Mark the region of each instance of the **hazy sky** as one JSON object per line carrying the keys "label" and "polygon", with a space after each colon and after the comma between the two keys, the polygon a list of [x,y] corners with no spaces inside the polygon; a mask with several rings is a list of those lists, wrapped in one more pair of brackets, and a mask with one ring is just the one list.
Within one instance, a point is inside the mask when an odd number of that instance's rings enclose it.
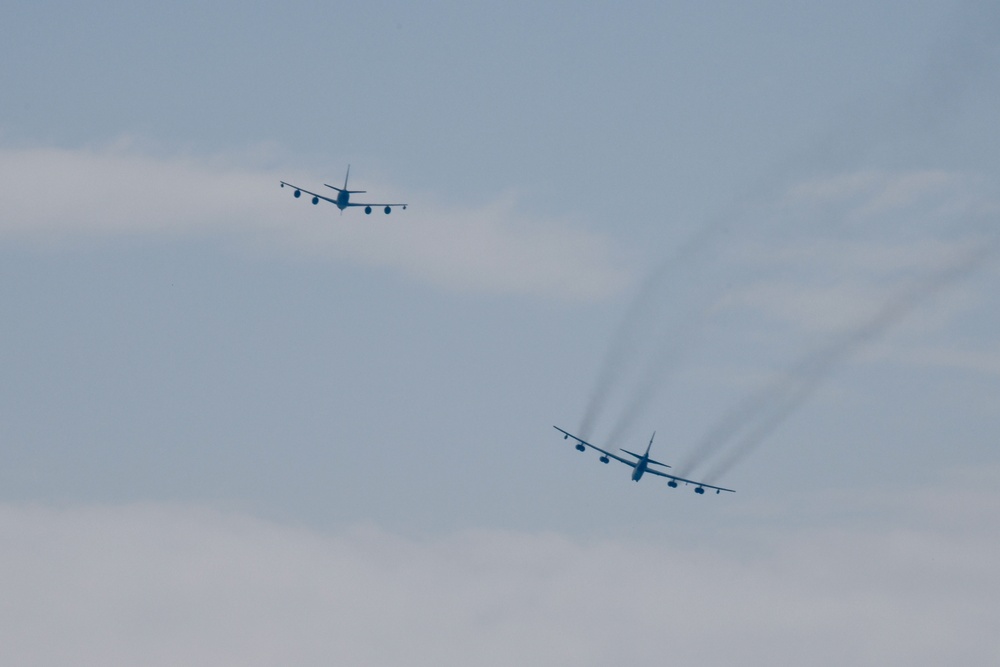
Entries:
{"label": "hazy sky", "polygon": [[[44,665],[358,665],[661,664],[666,659],[707,664],[920,665],[998,663],[1000,524],[1000,263],[996,225],[1000,208],[1000,7],[991,2],[848,2],[834,3],[393,3],[6,3],[0,10],[0,184],[0,663]],[[553,423],[613,447],[642,448],[655,429],[654,457],[738,491],[702,497],[577,453],[552,429]],[[352,184],[375,200],[411,203],[387,216],[294,200],[280,179],[312,189],[340,182],[350,162]]]}

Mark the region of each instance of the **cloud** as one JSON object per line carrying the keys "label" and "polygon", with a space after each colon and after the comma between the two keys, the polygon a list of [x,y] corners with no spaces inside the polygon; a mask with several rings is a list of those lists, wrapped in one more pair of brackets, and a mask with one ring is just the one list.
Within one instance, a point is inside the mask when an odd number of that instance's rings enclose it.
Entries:
{"label": "cloud", "polygon": [[[769,664],[938,665],[943,661],[989,665],[1000,656],[1000,642],[991,627],[998,612],[1000,537],[999,470],[946,479],[948,486],[891,495],[839,498],[824,506],[793,503],[794,511],[808,516],[807,529],[773,526],[799,524],[760,507],[724,540],[682,544],[669,539],[579,541],[559,534],[480,530],[429,538],[407,538],[367,526],[331,534],[198,507],[150,506],[67,508],[0,506],[0,660],[3,664],[64,665],[356,665],[661,665],[666,657],[680,663],[762,665]],[[859,512],[847,520],[829,517],[830,510]]]}
{"label": "cloud", "polygon": [[940,271],[977,248],[995,242],[994,220],[998,199],[989,185],[970,175],[936,170],[892,172],[868,170],[816,179],[794,186],[783,195],[775,211],[778,221],[770,238],[749,240],[735,249],[731,264],[745,267],[746,278],[720,300],[719,307],[749,309],[795,325],[805,331],[834,331],[848,327],[870,315],[899,286],[928,273]]}
{"label": "cloud", "polygon": [[[110,236],[180,237],[214,235],[225,237],[254,252],[277,252],[343,261],[354,265],[389,269],[443,288],[577,300],[603,299],[619,292],[630,282],[624,255],[609,239],[559,220],[535,219],[519,213],[510,197],[476,207],[442,206],[418,194],[408,198],[412,206],[406,211],[366,216],[358,210],[341,214],[331,205],[313,207],[277,187],[280,179],[322,189],[323,176],[256,166],[260,161],[232,156],[155,156],[127,146],[73,150],[52,148],[0,149],[0,175],[6,192],[0,203],[0,237],[42,243],[71,243],[82,238]],[[365,182],[373,196],[402,196],[398,188]]]}
{"label": "cloud", "polygon": [[791,208],[842,205],[849,206],[851,220],[868,219],[920,206],[944,206],[943,211],[952,210],[957,198],[966,188],[968,177],[961,174],[939,170],[921,170],[901,172],[892,172],[872,170],[862,170],[812,180],[798,184],[789,189],[782,199],[782,205]]}
{"label": "cloud", "polygon": [[[754,254],[750,261],[755,265],[770,267],[757,277],[735,287],[714,306],[719,309],[742,309],[766,315],[773,320],[787,323],[804,332],[836,332],[851,328],[876,312],[899,286],[927,274],[944,271],[959,258],[975,252],[976,248],[994,242],[990,237],[978,236],[948,241],[928,239],[913,242],[849,241],[818,240],[779,247],[756,246],[744,254]],[[968,310],[977,306],[980,300],[969,294],[960,299],[953,297],[941,307],[951,319],[958,309]]]}
{"label": "cloud", "polygon": [[763,312],[781,320],[791,322],[806,330],[835,331],[845,328],[846,324],[858,321],[863,317],[876,310],[878,304],[885,299],[884,294],[874,294],[870,287],[858,285],[819,286],[798,284],[787,282],[758,282],[726,296],[725,306],[738,305]]}
{"label": "cloud", "polygon": [[883,353],[886,358],[910,366],[947,369],[975,373],[989,376],[1000,377],[1000,345],[994,344],[986,345],[984,349],[972,349],[968,347],[953,347],[931,346],[898,347]]}

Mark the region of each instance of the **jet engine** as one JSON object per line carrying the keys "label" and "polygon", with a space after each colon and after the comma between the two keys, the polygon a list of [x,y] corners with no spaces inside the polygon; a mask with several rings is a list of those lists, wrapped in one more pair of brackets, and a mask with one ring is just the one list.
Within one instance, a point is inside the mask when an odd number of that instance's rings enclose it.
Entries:
{"label": "jet engine", "polygon": [[700,494],[704,494],[705,492],[704,488],[699,486],[695,489],[695,493]]}
{"label": "jet engine", "polygon": [[301,191],[299,190],[295,190],[293,194],[295,195],[293,196],[297,198],[301,197]]}
{"label": "jet engine", "polygon": [[313,205],[317,205],[319,202],[319,198],[315,196],[312,199],[312,203]]}
{"label": "jet engine", "polygon": [[365,214],[371,214],[372,210],[371,206],[366,206],[364,210]]}
{"label": "jet engine", "polygon": [[606,464],[608,464],[610,460],[608,456],[601,456],[599,460],[603,463]]}
{"label": "jet engine", "polygon": [[668,486],[671,488],[676,488],[678,487],[678,483],[674,480],[670,480],[669,482],[668,480]]}
{"label": "jet engine", "polygon": [[387,206],[384,209],[384,213],[386,214],[390,214],[391,212],[391,207]]}
{"label": "jet engine", "polygon": [[579,443],[575,445],[575,447],[578,451],[582,452],[586,449],[584,445]]}

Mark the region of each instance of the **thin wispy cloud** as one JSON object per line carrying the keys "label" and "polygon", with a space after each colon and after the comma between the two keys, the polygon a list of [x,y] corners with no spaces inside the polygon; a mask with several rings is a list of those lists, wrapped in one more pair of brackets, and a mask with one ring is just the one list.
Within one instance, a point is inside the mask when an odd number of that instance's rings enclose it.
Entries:
{"label": "thin wispy cloud", "polygon": [[994,344],[980,347],[967,347],[963,348],[926,345],[876,350],[885,360],[907,366],[944,369],[974,373],[986,376],[1000,377],[1000,345]]}
{"label": "thin wispy cloud", "polygon": [[233,156],[155,156],[131,148],[114,147],[73,150],[54,148],[0,149],[0,177],[6,185],[0,204],[0,237],[39,243],[72,243],[78,239],[107,236],[183,237],[219,235],[252,252],[282,253],[341,261],[355,265],[388,269],[446,289],[576,300],[600,300],[620,292],[631,280],[624,253],[610,239],[567,222],[523,215],[508,196],[477,207],[445,206],[420,193],[403,193],[389,184],[363,183],[372,194],[410,201],[410,210],[367,216],[357,209],[341,214],[333,205],[310,206],[307,199],[294,200],[289,189],[278,188],[279,179],[317,188],[331,176],[243,165]]}
{"label": "thin wispy cloud", "polygon": [[923,171],[895,173],[864,171],[815,180],[790,188],[777,207],[785,212],[773,239],[747,241],[732,253],[733,264],[746,267],[747,280],[726,294],[719,307],[748,308],[808,331],[833,331],[850,327],[876,310],[899,285],[925,274],[943,270],[961,257],[995,240],[993,217],[997,210],[998,197],[974,177],[940,171]]}
{"label": "thin wispy cloud", "polygon": [[863,170],[815,179],[791,187],[784,197],[785,205],[824,205],[836,202],[861,200],[865,203],[858,214],[868,215],[908,206],[920,199],[953,189],[962,180],[960,175],[941,170],[929,170],[900,173],[878,170]]}

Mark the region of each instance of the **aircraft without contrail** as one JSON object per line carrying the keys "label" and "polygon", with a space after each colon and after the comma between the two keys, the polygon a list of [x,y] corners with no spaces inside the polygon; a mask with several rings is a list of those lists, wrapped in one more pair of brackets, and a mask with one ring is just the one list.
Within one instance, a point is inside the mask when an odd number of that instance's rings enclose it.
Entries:
{"label": "aircraft without contrail", "polygon": [[650,465],[654,465],[668,468],[671,466],[650,458],[650,450],[655,434],[651,437],[644,454],[639,454],[623,449],[619,450],[635,458],[635,460],[628,459],[598,447],[556,426],[553,427],[563,434],[564,440],[572,438],[576,443],[575,448],[582,452],[589,448],[596,450],[603,455],[598,459],[603,463],[608,464],[612,458],[633,468],[631,479],[637,482],[647,473],[669,479],[667,485],[672,488],[677,488],[681,482],[687,485],[695,485],[695,493],[704,494],[706,488],[715,490],[717,494],[723,491],[730,492],[736,492],[732,489],[721,487],[672,475]]}
{"label": "aircraft without contrail", "polygon": [[328,184],[323,185],[338,192],[336,198],[332,198],[308,191],[300,187],[284,181],[280,182],[282,188],[287,186],[295,189],[293,194],[297,199],[304,193],[312,196],[312,204],[316,205],[322,200],[332,203],[340,209],[341,213],[348,207],[364,207],[365,214],[371,214],[374,207],[383,207],[384,214],[390,214],[393,206],[398,206],[405,210],[408,204],[359,203],[350,201],[350,194],[362,194],[367,191],[351,190],[347,189],[350,169],[350,164],[348,166],[343,188],[339,188]]}

